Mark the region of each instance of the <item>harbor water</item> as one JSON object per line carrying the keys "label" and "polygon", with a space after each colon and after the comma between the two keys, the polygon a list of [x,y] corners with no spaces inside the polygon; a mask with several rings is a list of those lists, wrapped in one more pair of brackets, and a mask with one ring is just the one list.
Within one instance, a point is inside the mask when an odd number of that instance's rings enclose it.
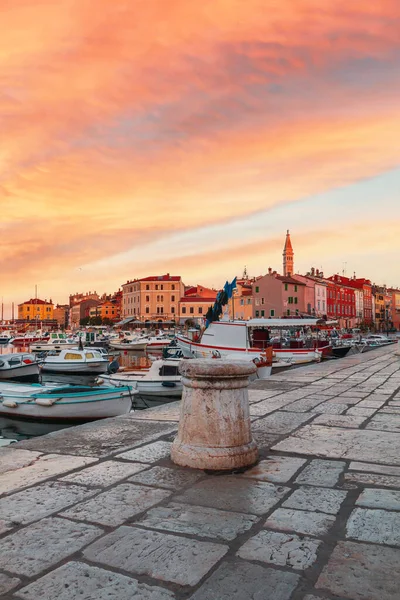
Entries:
{"label": "harbor water", "polygon": [[[10,443],[48,434],[61,429],[75,426],[77,424],[71,423],[48,423],[32,421],[26,421],[18,419],[5,418],[0,416],[0,447],[9,445]],[[40,377],[41,383],[58,383],[61,385],[73,384],[78,385],[94,385],[97,375],[77,375],[49,373],[43,373]],[[116,357],[121,367],[139,369],[148,367],[151,362],[144,352],[120,351],[110,349],[110,356]],[[21,352],[30,352],[29,347],[8,345],[0,345],[0,355]],[[143,398],[136,408],[142,409],[147,407],[146,398]],[[157,399],[152,398],[151,406],[158,404]],[[158,402],[162,404],[162,399]]]}

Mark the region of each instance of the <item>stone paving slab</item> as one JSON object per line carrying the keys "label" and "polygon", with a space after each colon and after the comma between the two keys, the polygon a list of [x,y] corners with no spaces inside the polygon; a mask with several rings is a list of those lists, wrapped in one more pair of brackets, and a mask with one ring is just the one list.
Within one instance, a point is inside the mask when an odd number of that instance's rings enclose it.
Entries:
{"label": "stone paving slab", "polygon": [[378,464],[352,461],[349,466],[349,471],[359,471],[373,473],[383,474],[387,475],[400,476],[400,467],[394,467],[386,466]]}
{"label": "stone paving slab", "polygon": [[345,482],[351,482],[364,485],[371,485],[383,487],[400,488],[400,477],[390,476],[373,473],[348,472],[344,476]]}
{"label": "stone paving slab", "polygon": [[317,487],[309,487],[303,486],[293,492],[285,501],[282,506],[285,508],[292,508],[302,510],[312,510],[316,512],[320,512],[334,515],[338,513],[342,504],[346,497],[347,492],[340,490],[336,490]]}
{"label": "stone paving slab", "polygon": [[18,490],[41,482],[52,477],[92,463],[98,460],[93,458],[54,454],[38,456],[34,462],[11,472],[9,471],[0,476],[0,495]]}
{"label": "stone paving slab", "polygon": [[302,455],[309,455],[325,456],[331,458],[345,458],[353,460],[376,462],[392,465],[400,465],[399,438],[395,432],[333,428],[315,425],[305,425],[302,429],[272,447],[274,451],[291,452]]}
{"label": "stone paving slab", "polygon": [[101,457],[126,450],[157,439],[161,436],[177,430],[177,425],[173,423],[139,421],[134,418],[135,413],[131,413],[131,415],[102,420],[95,423],[95,428],[92,422],[75,427],[68,428],[47,436],[38,437],[18,443],[19,448],[41,452],[85,456]]}
{"label": "stone paving slab", "polygon": [[215,477],[199,482],[179,496],[175,496],[174,500],[178,502],[186,502],[230,511],[234,511],[258,515],[262,515],[267,512],[285,496],[289,493],[289,488],[282,486],[276,486],[270,483],[241,478],[242,479],[226,476],[221,477]]}
{"label": "stone paving slab", "polygon": [[166,490],[157,489],[136,485],[132,483],[121,484],[85,502],[77,504],[68,510],[60,514],[63,516],[107,526],[117,526],[170,496],[171,492]]}
{"label": "stone paving slab", "polygon": [[175,597],[173,593],[159,587],[149,586],[127,576],[78,562],[70,562],[41,578],[37,581],[23,588],[17,592],[16,597],[28,600],[70,600],[75,597],[84,600],[171,600]]}
{"label": "stone paving slab", "polygon": [[347,537],[361,541],[400,547],[400,512],[390,512],[385,510],[373,509],[356,508],[351,514],[347,522]]}
{"label": "stone paving slab", "polygon": [[61,478],[62,481],[92,486],[107,487],[147,468],[150,466],[142,463],[127,463],[114,460],[110,460],[88,468],[81,470],[78,472]]}
{"label": "stone paving slab", "polygon": [[158,441],[124,453],[117,455],[117,458],[133,461],[135,461],[147,463],[151,463],[170,456],[171,448],[171,442]]}
{"label": "stone paving slab", "polygon": [[94,491],[81,486],[74,485],[70,485],[60,482],[51,482],[42,484],[0,499],[0,518],[8,523],[17,524],[27,524],[40,519],[65,508],[82,500],[94,494]]}
{"label": "stone paving slab", "polygon": [[0,475],[9,471],[14,471],[21,468],[34,464],[41,455],[41,453],[12,447],[0,448]]}
{"label": "stone paving slab", "polygon": [[274,433],[286,434],[291,432],[299,427],[314,416],[308,413],[276,412],[268,416],[259,419],[254,423],[253,427],[258,430],[262,430]]}
{"label": "stone paving slab", "polygon": [[243,561],[237,561],[225,563],[219,567],[194,595],[190,596],[190,600],[263,600],[268,598],[272,600],[289,600],[299,580],[299,575],[286,571],[280,571]]}
{"label": "stone paving slab", "polygon": [[366,429],[372,429],[384,431],[388,431],[400,433],[400,415],[390,414],[376,414],[369,422],[366,427]]}
{"label": "stone paving slab", "polygon": [[208,571],[224,556],[229,548],[225,545],[199,541],[164,533],[123,526],[85,549],[83,553],[88,560],[121,569],[132,574],[147,575],[163,581],[167,581],[190,586],[197,584]]}
{"label": "stone paving slab", "polygon": [[138,523],[138,525],[151,528],[164,530],[176,533],[184,533],[201,537],[212,538],[222,540],[232,540],[252,527],[252,526],[260,520],[256,516],[219,510],[207,507],[172,503],[171,504],[150,509],[146,514]]}
{"label": "stone paving slab", "polygon": [[301,467],[306,463],[305,459],[296,458],[290,457],[274,456],[260,462],[254,467],[245,471],[242,476],[248,478],[277,483],[285,483],[290,480]]}
{"label": "stone paving slab", "polygon": [[323,425],[331,427],[358,428],[366,421],[366,417],[362,416],[333,415],[325,414],[320,414],[313,420],[313,424],[319,425]]}
{"label": "stone paving slab", "polygon": [[367,488],[366,487],[357,500],[355,505],[359,506],[373,508],[380,508],[388,510],[400,510],[400,490],[391,490]]}
{"label": "stone paving slab", "polygon": [[341,474],[344,470],[346,464],[341,461],[332,461],[316,459],[311,461],[311,463],[305,467],[296,479],[296,483],[325,487],[334,487],[337,483]]}
{"label": "stone paving slab", "polygon": [[238,550],[237,555],[242,558],[250,560],[255,560],[280,566],[290,567],[296,570],[303,570],[309,568],[315,561],[318,555],[316,555],[320,542],[316,540],[302,536],[271,531],[261,531],[255,536],[251,538]]}
{"label": "stone paving slab", "polygon": [[265,523],[265,528],[276,529],[283,531],[295,531],[293,532],[309,535],[318,536],[327,534],[335,522],[335,517],[325,514],[313,512],[279,508],[269,517]]}
{"label": "stone paving slab", "polygon": [[6,594],[8,592],[19,585],[20,583],[20,579],[0,573],[0,595]]}
{"label": "stone paving slab", "polygon": [[44,571],[88,544],[103,534],[103,530],[94,526],[58,518],[47,518],[9,535],[1,541],[0,568],[17,575],[24,575],[30,577]]}
{"label": "stone paving slab", "polygon": [[194,483],[201,477],[204,476],[204,472],[188,469],[183,470],[157,466],[148,470],[140,472],[129,479],[130,482],[163,488],[171,490],[176,490]]}
{"label": "stone paving slab", "polygon": [[382,546],[362,543],[340,541],[335,548],[327,565],[323,570],[316,584],[317,589],[325,590],[331,594],[353,600],[398,600],[399,594],[399,579],[393,574],[398,573],[399,555],[399,550]]}

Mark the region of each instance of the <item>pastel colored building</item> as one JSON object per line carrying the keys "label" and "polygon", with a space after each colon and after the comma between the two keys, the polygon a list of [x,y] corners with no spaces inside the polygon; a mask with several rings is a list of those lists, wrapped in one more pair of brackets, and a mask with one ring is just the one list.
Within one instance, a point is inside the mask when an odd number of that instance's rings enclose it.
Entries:
{"label": "pastel colored building", "polygon": [[143,321],[157,321],[161,322],[171,320],[175,320],[177,318],[180,299],[184,296],[185,288],[180,276],[171,276],[168,272],[167,274],[158,276],[151,276],[126,282],[122,286],[122,317],[125,319],[131,317]]}
{"label": "pastel colored building", "polygon": [[253,294],[252,285],[254,281],[254,278],[248,278],[245,270],[244,277],[237,279],[236,286],[233,295],[228,304],[229,310],[229,316],[230,320],[250,320],[253,316]]}
{"label": "pastel colored building", "polygon": [[307,314],[319,318],[327,318],[327,289],[328,285],[323,278],[323,273],[317,269],[313,268],[305,275],[296,274],[292,277],[306,285],[305,292],[305,310]]}
{"label": "pastel colored building", "polygon": [[341,328],[350,328],[355,327],[357,318],[356,317],[356,305],[355,290],[345,284],[344,278],[338,275],[335,275],[327,279],[327,316],[329,320],[337,320]]}
{"label": "pastel colored building", "polygon": [[27,301],[18,305],[18,319],[26,321],[38,321],[53,320],[54,316],[53,317],[54,306],[52,301],[42,300],[38,298],[34,298]]}
{"label": "pastel colored building", "polygon": [[87,318],[91,316],[91,309],[95,308],[92,312],[92,316],[100,316],[100,312],[99,307],[101,303],[99,300],[91,299],[87,299],[73,305],[70,309],[70,327],[73,329],[79,328],[81,320]]}
{"label": "pastel colored building", "polygon": [[184,295],[180,298],[178,310],[178,322],[183,323],[189,319],[192,320],[201,325],[204,323],[205,316],[210,306],[213,306],[217,295],[217,290],[205,287],[205,286],[198,285],[186,288]]}
{"label": "pastel colored building", "polygon": [[254,303],[253,308],[253,317],[258,318],[279,318],[285,316],[297,316],[305,314],[305,284],[289,276],[283,276],[269,268],[268,273],[256,279],[252,286]]}
{"label": "pastel colored building", "polygon": [[400,330],[400,290],[396,288],[391,288],[387,290],[391,295],[391,316],[394,327],[398,330]]}
{"label": "pastel colored building", "polygon": [[54,307],[53,312],[53,317],[57,322],[60,327],[64,328],[68,326],[69,316],[69,312],[70,308],[69,305],[62,305],[58,304]]}

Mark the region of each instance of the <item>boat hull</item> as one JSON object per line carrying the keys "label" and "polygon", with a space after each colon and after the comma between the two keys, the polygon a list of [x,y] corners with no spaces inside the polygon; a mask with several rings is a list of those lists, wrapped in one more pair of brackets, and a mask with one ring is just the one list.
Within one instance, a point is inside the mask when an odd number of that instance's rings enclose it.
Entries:
{"label": "boat hull", "polygon": [[[227,358],[232,355],[247,357],[249,354],[255,357],[259,357],[262,352],[259,348],[248,348],[250,349],[229,347],[213,346],[193,342],[188,339],[177,337],[177,341],[185,356],[191,356],[197,358],[211,358],[218,354],[223,358]],[[296,364],[304,364],[315,361],[320,361],[322,353],[319,349],[298,348],[292,349],[273,349],[274,357],[280,362],[287,364],[288,366]]]}
{"label": "boat hull", "polygon": [[[38,404],[33,400],[28,398],[18,401],[15,408],[0,403],[0,416],[4,416],[28,420],[44,420],[48,422],[69,421],[88,421],[119,416],[130,413],[132,405],[132,395],[126,392],[118,392],[117,389],[115,394],[100,394],[96,397],[88,399],[70,398],[62,399],[58,401],[50,406],[45,406]],[[12,401],[13,398],[5,394],[1,399]]]}
{"label": "boat hull", "polygon": [[140,394],[147,396],[178,398],[182,397],[183,385],[180,380],[173,380],[164,382],[168,385],[163,385],[163,382],[158,380],[145,380],[141,378],[133,378],[128,376],[124,377],[122,376],[108,375],[101,378],[105,385],[112,387],[126,386],[130,386]]}
{"label": "boat hull", "polygon": [[66,361],[58,363],[56,362],[52,363],[48,363],[44,362],[41,367],[43,372],[61,373],[91,374],[102,374],[107,372],[108,361],[96,362],[90,363],[72,364],[68,364]]}
{"label": "boat hull", "polygon": [[31,363],[29,364],[24,364],[9,368],[4,369],[0,369],[0,380],[16,379],[21,380],[26,379],[37,378],[39,375],[39,367],[38,363]]}
{"label": "boat hull", "polygon": [[143,342],[144,343],[124,343],[110,342],[110,347],[117,350],[125,350],[138,351],[142,351],[146,349],[147,344]]}

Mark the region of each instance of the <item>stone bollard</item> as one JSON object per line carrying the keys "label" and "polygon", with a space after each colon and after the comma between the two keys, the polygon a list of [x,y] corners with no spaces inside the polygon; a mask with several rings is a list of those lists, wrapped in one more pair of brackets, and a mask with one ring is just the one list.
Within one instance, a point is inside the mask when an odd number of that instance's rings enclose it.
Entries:
{"label": "stone bollard", "polygon": [[195,359],[182,361],[180,365],[180,371],[182,375],[183,391],[178,434],[172,445],[171,458],[176,464],[193,468],[215,470],[227,470],[253,465],[258,457],[258,449],[251,436],[248,394],[248,377],[256,371],[256,366],[252,363],[238,361],[232,362],[216,359]]}
{"label": "stone bollard", "polygon": [[400,338],[398,335],[397,349],[396,347],[395,355],[400,356]]}

